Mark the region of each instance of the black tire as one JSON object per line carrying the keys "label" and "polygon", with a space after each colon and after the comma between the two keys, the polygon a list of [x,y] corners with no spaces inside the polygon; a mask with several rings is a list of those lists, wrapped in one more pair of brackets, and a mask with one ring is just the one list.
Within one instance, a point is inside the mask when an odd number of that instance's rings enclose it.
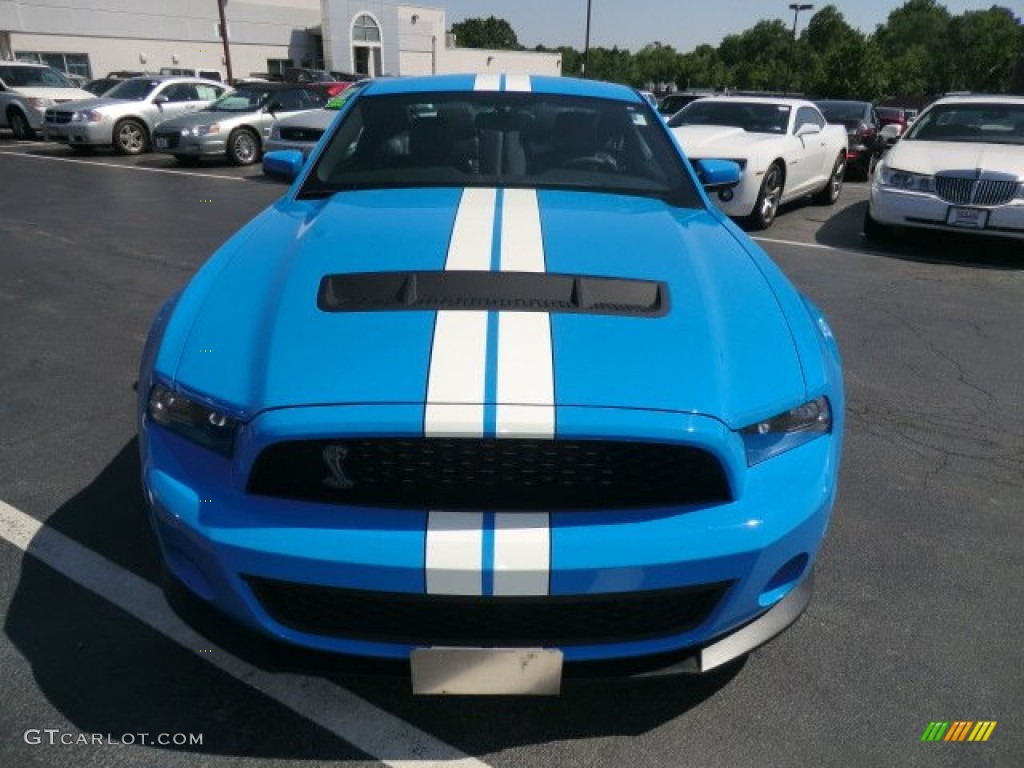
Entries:
{"label": "black tire", "polygon": [[226,152],[229,161],[235,165],[243,166],[252,164],[258,161],[261,155],[260,138],[251,130],[244,128],[240,128],[233,131],[228,140]]}
{"label": "black tire", "polygon": [[775,219],[784,189],[784,171],[777,161],[766,170],[752,213],[747,218],[747,223],[751,229],[762,230],[769,228]]}
{"label": "black tire", "polygon": [[34,138],[35,132],[31,127],[26,116],[18,108],[12,108],[7,115],[9,125],[16,140],[30,140]]}
{"label": "black tire", "polygon": [[841,194],[843,182],[846,170],[846,159],[845,152],[841,152],[837,157],[832,169],[831,173],[824,187],[814,195],[814,202],[820,205],[834,205],[838,200]]}
{"label": "black tire", "polygon": [[114,126],[113,135],[113,145],[116,153],[126,155],[137,155],[149,151],[149,137],[146,127],[139,121],[133,118],[128,118],[120,121]]}
{"label": "black tire", "polygon": [[893,232],[892,228],[879,222],[872,217],[870,213],[870,207],[865,209],[863,225],[863,232],[866,239],[872,241],[883,241],[891,239]]}

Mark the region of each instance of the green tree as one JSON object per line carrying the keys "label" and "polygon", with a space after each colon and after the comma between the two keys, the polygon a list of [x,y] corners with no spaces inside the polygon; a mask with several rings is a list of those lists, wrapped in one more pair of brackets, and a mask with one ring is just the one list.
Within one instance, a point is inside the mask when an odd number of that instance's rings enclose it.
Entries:
{"label": "green tree", "polygon": [[490,16],[485,19],[481,18],[469,18],[453,24],[450,31],[455,34],[457,43],[460,47],[473,48],[519,50],[521,48],[516,34],[509,22],[504,19]]}
{"label": "green tree", "polygon": [[952,19],[948,29],[948,49],[949,59],[947,89],[954,90],[1001,91],[1009,87],[1011,75],[1018,55],[1024,51],[1024,27],[1008,8],[994,6],[984,11],[969,11]]}
{"label": "green tree", "polygon": [[947,9],[935,0],[909,0],[888,15],[886,23],[876,28],[875,39],[888,65],[890,82],[894,93],[912,96],[926,96],[942,92],[948,79],[948,33],[951,17]]}
{"label": "green tree", "polygon": [[655,87],[675,81],[676,75],[680,68],[680,55],[672,46],[654,42],[646,46],[634,54],[632,58],[632,84],[639,87]]}

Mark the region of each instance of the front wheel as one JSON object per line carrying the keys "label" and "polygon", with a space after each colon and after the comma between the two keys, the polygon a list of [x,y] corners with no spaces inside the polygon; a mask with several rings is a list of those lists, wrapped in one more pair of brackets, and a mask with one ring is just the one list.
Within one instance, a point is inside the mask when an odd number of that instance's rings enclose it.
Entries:
{"label": "front wheel", "polygon": [[815,202],[822,205],[834,205],[838,200],[841,193],[846,167],[846,160],[845,151],[838,155],[830,175],[825,185],[814,197]]}
{"label": "front wheel", "polygon": [[8,121],[11,129],[16,140],[29,140],[33,138],[35,133],[31,127],[26,116],[17,109],[12,109],[8,115]]}
{"label": "front wheel", "polygon": [[228,158],[233,164],[241,166],[249,165],[257,161],[260,155],[260,147],[259,138],[252,132],[246,129],[237,129],[228,140],[227,153]]}
{"label": "front wheel", "polygon": [[866,239],[876,241],[883,241],[891,238],[892,234],[892,228],[879,222],[872,217],[870,211],[870,206],[865,211],[863,226],[863,232]]}
{"label": "front wheel", "polygon": [[114,127],[114,148],[119,154],[130,155],[136,155],[146,152],[149,148],[147,131],[142,123],[134,119],[124,119]]}
{"label": "front wheel", "polygon": [[763,179],[753,210],[747,220],[752,229],[763,230],[769,228],[775,219],[784,189],[784,182],[783,173],[778,163],[774,163],[768,168]]}

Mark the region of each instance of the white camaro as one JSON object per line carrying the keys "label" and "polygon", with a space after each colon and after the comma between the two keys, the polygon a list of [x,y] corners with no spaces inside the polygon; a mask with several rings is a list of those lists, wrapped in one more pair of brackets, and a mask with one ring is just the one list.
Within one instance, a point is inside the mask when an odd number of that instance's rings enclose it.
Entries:
{"label": "white camaro", "polygon": [[771,225],[781,204],[811,194],[822,204],[833,205],[841,193],[849,139],[843,125],[829,125],[814,103],[801,99],[760,97],[715,97],[694,101],[672,117],[668,124],[689,159],[729,159],[739,163],[742,170],[741,183],[733,189],[720,192],[713,199],[724,212],[733,217],[745,218],[754,229],[765,229]]}
{"label": "white camaro", "polygon": [[1024,96],[972,96],[942,98],[927,108],[879,164],[873,177],[864,224],[865,236],[877,239],[890,233],[893,226],[962,231],[1024,239]]}

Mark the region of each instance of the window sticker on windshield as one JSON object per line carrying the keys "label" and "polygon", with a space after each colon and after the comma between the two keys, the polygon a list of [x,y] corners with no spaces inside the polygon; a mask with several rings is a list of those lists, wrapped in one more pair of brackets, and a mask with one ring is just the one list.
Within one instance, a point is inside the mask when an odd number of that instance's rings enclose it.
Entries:
{"label": "window sticker on windshield", "polygon": [[645,115],[637,112],[632,112],[631,116],[633,124],[639,126],[643,127],[647,126],[647,121]]}
{"label": "window sticker on windshield", "polygon": [[329,100],[325,106],[325,108],[330,109],[340,109],[348,99],[348,95],[337,95]]}

